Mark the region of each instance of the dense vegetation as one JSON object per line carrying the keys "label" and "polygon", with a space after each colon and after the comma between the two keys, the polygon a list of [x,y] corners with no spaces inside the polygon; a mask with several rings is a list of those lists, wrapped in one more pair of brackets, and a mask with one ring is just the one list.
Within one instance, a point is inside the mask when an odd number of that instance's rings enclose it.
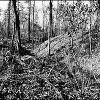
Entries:
{"label": "dense vegetation", "polygon": [[[44,8],[44,1],[42,1],[43,11],[43,27],[40,26],[38,22],[38,11],[35,5],[36,1],[25,1],[25,4],[29,6],[26,9],[23,5],[23,3],[16,0],[9,0],[8,7],[4,14],[4,19],[0,23],[0,100],[28,100],[41,99],[54,100],[58,99],[63,100],[99,100],[100,98],[100,39],[100,13],[99,2],[95,1],[89,1],[90,5],[82,3],[84,1],[77,1],[70,4],[65,1],[57,1],[57,8],[53,7],[53,1],[51,0],[48,7]],[[27,11],[24,10],[27,9]]]}

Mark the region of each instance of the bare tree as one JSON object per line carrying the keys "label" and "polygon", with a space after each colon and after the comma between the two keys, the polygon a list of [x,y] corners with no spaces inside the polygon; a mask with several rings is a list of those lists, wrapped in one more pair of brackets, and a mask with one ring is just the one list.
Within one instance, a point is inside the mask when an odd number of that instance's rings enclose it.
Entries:
{"label": "bare tree", "polygon": [[30,41],[30,20],[31,8],[31,0],[29,0],[28,3],[29,11],[28,24],[28,41]]}
{"label": "bare tree", "polygon": [[13,25],[13,29],[12,42],[12,52],[11,53],[13,54],[15,49],[14,42],[15,34],[16,28],[15,23],[16,25],[15,20]]}
{"label": "bare tree", "polygon": [[43,33],[44,31],[44,7],[43,0],[42,0],[42,4],[43,14]]}
{"label": "bare tree", "polygon": [[8,38],[11,37],[10,28],[10,10],[11,4],[11,0],[9,0],[8,9],[8,26],[7,26]]}
{"label": "bare tree", "polygon": [[50,34],[52,38],[53,34],[53,21],[52,10],[52,6],[53,8],[52,1],[54,0],[50,0]]}
{"label": "bare tree", "polygon": [[50,0],[50,14],[49,21],[50,19],[49,24],[50,22],[49,28],[50,26],[50,31],[48,33],[48,44],[49,54],[50,56],[50,38],[52,34],[52,0]]}
{"label": "bare tree", "polygon": [[18,33],[18,47],[20,53],[21,48],[21,44],[20,31],[20,26],[19,13],[16,6],[16,0],[12,0],[13,5],[14,9],[15,16],[16,20],[15,19],[16,26],[16,30]]}
{"label": "bare tree", "polygon": [[[89,50],[90,48],[89,53],[89,57],[91,57],[92,51],[91,52],[92,48],[92,47],[91,43],[92,45],[91,40],[91,10],[93,9],[90,8],[89,16],[90,18],[90,23],[89,36],[89,43],[90,41],[89,46],[90,44]],[[91,0],[90,2],[90,7],[91,5]]]}
{"label": "bare tree", "polygon": [[57,2],[57,9],[56,18],[57,24],[58,32],[57,36],[58,35],[61,33],[60,26],[60,20],[57,16],[59,12],[58,10],[59,6],[59,0]]}
{"label": "bare tree", "polygon": [[[34,38],[34,17],[35,5],[35,0],[34,0],[33,9],[33,34],[32,32],[33,36]],[[32,42],[34,48],[34,39]]]}

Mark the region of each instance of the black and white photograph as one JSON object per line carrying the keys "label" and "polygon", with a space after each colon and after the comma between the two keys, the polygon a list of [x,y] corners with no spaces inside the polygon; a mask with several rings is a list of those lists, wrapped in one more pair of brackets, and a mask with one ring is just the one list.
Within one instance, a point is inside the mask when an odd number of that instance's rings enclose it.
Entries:
{"label": "black and white photograph", "polygon": [[100,100],[100,1],[98,0],[0,0],[0,100]]}

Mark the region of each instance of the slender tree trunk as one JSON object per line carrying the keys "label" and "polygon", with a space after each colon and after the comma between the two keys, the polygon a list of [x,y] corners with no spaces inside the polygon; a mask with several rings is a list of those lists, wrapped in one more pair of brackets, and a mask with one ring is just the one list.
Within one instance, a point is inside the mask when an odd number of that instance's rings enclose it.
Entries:
{"label": "slender tree trunk", "polygon": [[52,38],[53,34],[53,28],[52,25],[53,27],[52,15],[52,0],[50,0],[50,35]]}
{"label": "slender tree trunk", "polygon": [[31,0],[29,0],[29,12],[28,25],[28,41],[30,41],[30,20],[31,8]]}
{"label": "slender tree trunk", "polygon": [[50,38],[52,34],[52,0],[50,0],[50,23],[49,21],[50,25],[49,24],[50,29],[49,27],[50,31],[48,33],[48,44],[49,54],[50,56]]}
{"label": "slender tree trunk", "polygon": [[42,4],[43,16],[43,31],[42,40],[40,41],[44,42],[42,41],[47,39],[47,38],[45,30],[45,16],[46,18],[44,8],[43,0],[42,0]]}
{"label": "slender tree trunk", "polygon": [[[33,32],[34,32],[34,18],[35,6],[35,0],[34,0],[33,9]],[[34,33],[33,33],[33,34],[34,34]]]}
{"label": "slender tree trunk", "polygon": [[14,44],[15,33],[16,29],[16,25],[14,24],[16,24],[14,20],[13,30],[12,41],[12,54],[13,54],[15,49]]}
{"label": "slender tree trunk", "polygon": [[56,19],[56,23],[57,33],[55,33],[55,35],[59,35],[61,32],[60,24],[60,20],[57,16],[59,13],[58,8],[59,10],[59,1],[61,0],[57,0],[57,6]]}
{"label": "slender tree trunk", "polygon": [[44,31],[44,9],[43,0],[42,0],[42,4],[43,12],[43,33]]}
{"label": "slender tree trunk", "polygon": [[8,25],[7,30],[8,34],[8,38],[11,37],[10,28],[10,12],[11,0],[9,0],[8,9]]}
{"label": "slender tree trunk", "polygon": [[34,16],[35,4],[35,0],[34,0],[33,9],[33,32],[34,30]]}
{"label": "slender tree trunk", "polygon": [[12,0],[13,5],[14,9],[15,16],[16,20],[15,19],[16,26],[16,30],[18,33],[18,41],[19,39],[18,44],[18,48],[20,52],[21,44],[20,31],[20,26],[19,13],[17,9],[16,11],[16,0]]}
{"label": "slender tree trunk", "polygon": [[[72,22],[72,28],[73,26],[72,31],[73,31],[71,35],[71,45],[73,49],[73,38],[74,28],[74,24]],[[74,23],[74,6],[73,8],[72,19]],[[74,5],[74,0],[73,1],[73,7]]]}
{"label": "slender tree trunk", "polygon": [[89,39],[90,45],[89,50],[90,48],[89,53],[89,57],[91,57],[92,51],[92,47],[91,43],[92,45],[91,41],[92,43],[91,38],[91,14],[90,16],[90,24],[89,35]]}
{"label": "slender tree trunk", "polygon": [[57,6],[56,17],[56,27],[57,31],[56,35],[58,35],[57,32],[58,34],[59,24],[58,26],[59,21],[57,16],[58,14],[58,10],[59,4],[59,0],[57,0]]}
{"label": "slender tree trunk", "polygon": [[35,43],[34,38],[35,35],[34,30],[34,14],[35,4],[35,0],[34,0],[33,9],[33,34],[32,32],[33,36],[33,40],[32,43],[34,49],[34,41]]}
{"label": "slender tree trunk", "polygon": [[14,38],[16,30],[16,24],[14,20],[14,28],[13,32],[14,30],[13,34],[12,41],[14,41]]}

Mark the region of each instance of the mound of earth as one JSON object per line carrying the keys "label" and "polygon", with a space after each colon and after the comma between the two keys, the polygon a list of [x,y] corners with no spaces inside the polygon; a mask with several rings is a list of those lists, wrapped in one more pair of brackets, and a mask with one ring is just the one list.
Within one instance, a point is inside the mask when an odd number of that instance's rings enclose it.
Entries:
{"label": "mound of earth", "polygon": [[[50,39],[50,51],[51,49],[50,53],[51,55],[55,55],[60,59],[58,60],[64,63],[66,63],[67,66],[69,64],[69,60],[71,55],[72,50],[74,53],[73,56],[73,58],[75,58],[72,62],[72,67],[74,62],[75,65],[75,61],[76,62],[80,63],[80,65],[83,69],[87,70],[85,69],[92,71],[97,73],[95,74],[99,74],[100,72],[100,66],[99,68],[100,64],[99,59],[100,57],[94,53],[93,54],[92,58],[89,58],[88,54],[89,52],[89,39],[87,34],[85,34],[84,38],[87,40],[83,43],[81,43],[82,39],[81,35],[80,37],[79,35],[76,39],[76,35],[74,36],[73,37],[73,50],[72,49],[70,43],[71,45],[71,38],[67,35],[69,34],[62,34],[60,35]],[[46,41],[37,47],[33,52],[34,53],[39,57],[46,57],[48,54],[48,40]],[[81,46],[83,45],[84,47]]]}

